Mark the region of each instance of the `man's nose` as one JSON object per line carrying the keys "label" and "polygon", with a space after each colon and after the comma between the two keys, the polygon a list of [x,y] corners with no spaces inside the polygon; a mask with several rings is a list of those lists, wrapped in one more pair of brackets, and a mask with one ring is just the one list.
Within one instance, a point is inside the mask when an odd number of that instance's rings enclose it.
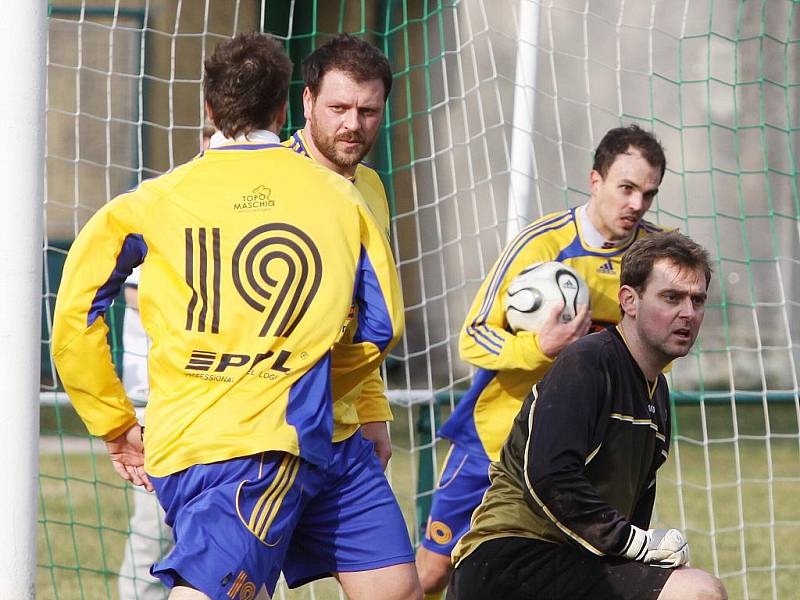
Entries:
{"label": "man's nose", "polygon": [[357,130],[360,128],[360,124],[359,117],[357,109],[353,108],[345,112],[344,116],[343,125],[346,129],[351,130]]}
{"label": "man's nose", "polygon": [[640,192],[634,192],[629,198],[629,207],[634,210],[638,212],[643,211],[644,205],[644,195]]}
{"label": "man's nose", "polygon": [[680,307],[679,316],[685,318],[690,319],[696,315],[697,309],[691,296],[686,296],[681,302]]}

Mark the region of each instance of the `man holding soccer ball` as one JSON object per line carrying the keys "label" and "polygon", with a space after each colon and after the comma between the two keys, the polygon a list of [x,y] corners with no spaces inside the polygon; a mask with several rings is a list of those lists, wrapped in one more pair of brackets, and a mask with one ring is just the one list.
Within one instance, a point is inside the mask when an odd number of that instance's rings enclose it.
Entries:
{"label": "man holding soccer ball", "polygon": [[[460,336],[461,357],[478,368],[472,385],[439,433],[453,443],[433,498],[426,534],[416,560],[424,591],[432,598],[446,587],[452,569],[449,556],[458,539],[468,530],[470,517],[489,485],[488,465],[499,458],[500,450],[511,429],[511,425],[531,387],[540,380],[566,346],[585,335],[593,324],[597,329],[619,322],[620,315],[617,297],[621,259],[634,242],[661,229],[643,219],[657,193],[667,165],[663,149],[654,136],[635,125],[611,129],[597,146],[590,178],[591,197],[584,206],[544,216],[524,229],[506,246],[476,296]],[[503,300],[514,279],[532,264],[556,260],[574,269],[588,285],[590,303],[578,306],[575,318],[565,323],[560,319],[562,306],[552,309],[539,331],[510,331]]]}
{"label": "man holding soccer ball", "polygon": [[711,272],[708,254],[701,246],[677,232],[655,234],[636,241],[622,260],[618,299],[623,315],[620,325],[581,339],[562,351],[551,369],[526,398],[499,459],[490,466],[491,485],[472,518],[471,528],[452,551],[456,569],[447,594],[448,599],[563,600],[593,599],[644,600],[720,600],[728,597],[720,581],[702,570],[688,568],[689,547],[682,533],[675,529],[649,529],[656,493],[656,471],[667,460],[670,438],[669,391],[662,371],[671,361],[689,353],[701,326]]}

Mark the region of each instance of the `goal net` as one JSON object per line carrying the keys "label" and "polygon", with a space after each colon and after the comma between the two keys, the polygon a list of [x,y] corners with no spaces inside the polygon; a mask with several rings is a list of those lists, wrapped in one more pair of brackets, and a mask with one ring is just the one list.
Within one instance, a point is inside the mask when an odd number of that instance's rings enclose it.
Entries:
{"label": "goal net", "polygon": [[[447,448],[435,434],[469,384],[473,370],[458,357],[457,340],[468,306],[511,231],[541,215],[586,202],[593,149],[609,128],[634,122],[654,131],[666,148],[669,167],[649,219],[691,235],[713,253],[715,273],[701,336],[691,354],[676,363],[670,375],[674,412],[672,457],[661,473],[655,520],[687,531],[694,565],[722,577],[731,598],[786,598],[794,596],[800,568],[800,408],[798,393],[800,322],[800,2],[789,0],[607,0],[439,0],[328,1],[296,0],[50,0],[48,52],[47,133],[41,395],[40,500],[38,522],[38,598],[116,598],[118,570],[129,535],[134,493],[113,473],[101,442],[91,441],[63,395],[49,353],[52,312],[66,250],[90,214],[114,196],[193,157],[199,149],[203,124],[202,63],[215,44],[241,31],[266,30],[281,38],[296,65],[331,33],[348,30],[373,42],[389,57],[395,77],[382,134],[370,157],[386,185],[393,215],[392,240],[405,296],[407,333],[383,367],[395,418],[391,428],[394,451],[388,474],[418,543],[437,475]],[[338,587],[328,580],[293,592],[279,587],[278,598],[339,598]],[[299,68],[290,93],[290,123],[283,135],[303,126]],[[120,337],[123,304],[121,297],[111,312],[111,340],[118,365],[125,350]]]}

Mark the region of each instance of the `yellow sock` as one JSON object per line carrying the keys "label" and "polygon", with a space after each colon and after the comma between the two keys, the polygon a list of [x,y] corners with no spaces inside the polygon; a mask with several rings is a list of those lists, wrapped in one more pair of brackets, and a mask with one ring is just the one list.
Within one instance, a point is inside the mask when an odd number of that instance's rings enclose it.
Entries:
{"label": "yellow sock", "polygon": [[430,594],[425,594],[423,598],[423,600],[443,600],[444,596],[444,591],[440,592],[438,592]]}

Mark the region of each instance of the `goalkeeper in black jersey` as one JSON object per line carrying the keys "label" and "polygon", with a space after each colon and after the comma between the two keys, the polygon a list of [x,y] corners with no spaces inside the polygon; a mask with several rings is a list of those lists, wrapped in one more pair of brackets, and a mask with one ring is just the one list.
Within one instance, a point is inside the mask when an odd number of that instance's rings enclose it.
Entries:
{"label": "goalkeeper in black jersey", "polygon": [[550,371],[526,399],[499,458],[490,468],[491,486],[472,518],[471,528],[454,549],[453,560],[456,568],[447,598],[461,600],[493,598],[514,599],[654,599],[726,598],[722,582],[701,570],[688,568],[689,550],[683,534],[675,529],[649,529],[656,490],[655,473],[667,458],[670,436],[669,394],[662,369],[691,349],[701,324],[711,271],[706,250],[679,233],[659,233],[637,241],[623,258],[619,299],[623,315],[620,324],[579,340],[561,352]]}

